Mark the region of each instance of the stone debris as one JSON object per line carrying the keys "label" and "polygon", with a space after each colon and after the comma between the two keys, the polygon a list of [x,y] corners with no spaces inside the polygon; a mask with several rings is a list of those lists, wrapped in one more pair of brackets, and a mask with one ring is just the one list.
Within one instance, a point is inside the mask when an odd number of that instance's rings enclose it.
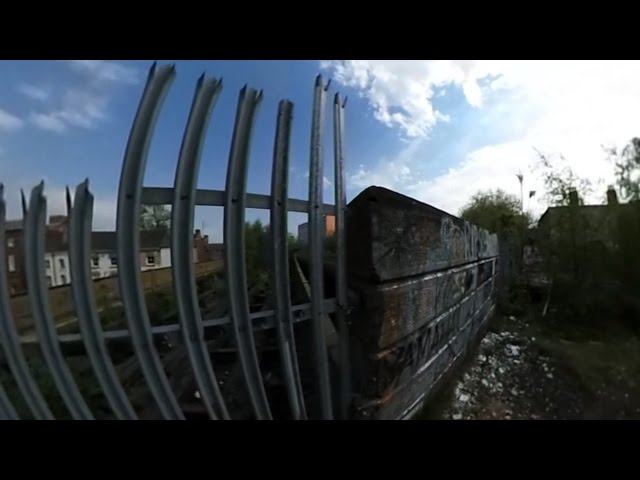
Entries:
{"label": "stone debris", "polygon": [[520,354],[520,350],[518,346],[512,345],[507,345],[507,354],[511,356],[517,356]]}
{"label": "stone debris", "polygon": [[[489,331],[480,342],[476,356],[453,389],[454,393],[453,401],[442,412],[443,418],[458,419],[530,419],[579,418],[580,408],[570,389],[564,388],[550,366],[551,360],[540,354],[535,344],[535,336],[523,335],[520,329],[525,326],[524,321],[512,316],[506,330],[499,332]],[[561,409],[556,404],[564,402]]]}

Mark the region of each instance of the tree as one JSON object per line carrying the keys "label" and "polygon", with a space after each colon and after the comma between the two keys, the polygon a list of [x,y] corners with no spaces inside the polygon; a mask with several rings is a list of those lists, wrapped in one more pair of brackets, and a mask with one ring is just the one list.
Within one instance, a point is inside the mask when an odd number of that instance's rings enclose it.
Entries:
{"label": "tree", "polygon": [[640,200],[640,138],[635,137],[621,150],[614,147],[605,149],[609,155],[609,159],[614,163],[615,169],[616,184],[621,200],[625,202],[637,200]]}
{"label": "tree", "polygon": [[264,226],[258,218],[253,223],[245,222],[245,254],[247,270],[247,275],[250,288],[255,285],[261,285],[266,281],[266,277],[268,270],[268,239],[269,233],[268,226]]}
{"label": "tree", "polygon": [[534,148],[539,158],[538,164],[533,168],[540,172],[544,185],[545,193],[548,203],[552,206],[565,206],[569,204],[570,194],[573,190],[577,191],[580,203],[582,203],[584,197],[593,192],[593,187],[590,180],[578,176],[571,168],[562,154],[552,157]]}
{"label": "tree", "polygon": [[468,203],[460,210],[460,217],[474,224],[491,232],[497,233],[501,228],[515,232],[523,232],[531,222],[530,214],[521,212],[521,206],[519,201],[516,196],[507,193],[500,189],[495,190],[481,191],[472,196]]}
{"label": "tree", "polygon": [[163,205],[143,205],[141,212],[141,230],[153,230],[158,229],[169,230],[171,223],[171,212],[169,208]]}

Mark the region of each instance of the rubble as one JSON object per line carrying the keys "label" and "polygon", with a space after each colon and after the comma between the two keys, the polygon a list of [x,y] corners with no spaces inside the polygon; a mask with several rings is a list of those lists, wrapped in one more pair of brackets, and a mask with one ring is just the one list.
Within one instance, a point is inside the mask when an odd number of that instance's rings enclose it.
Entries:
{"label": "rubble", "polygon": [[[524,321],[511,317],[506,330],[498,332],[489,331],[479,344],[477,354],[453,388],[454,396],[442,413],[442,418],[457,419],[538,419],[568,418],[572,415],[579,415],[580,409],[575,406],[575,399],[565,392],[558,378],[554,375],[555,369],[549,358],[540,355],[536,347],[535,336],[523,334]],[[557,405],[563,402],[564,409],[562,414]]]}

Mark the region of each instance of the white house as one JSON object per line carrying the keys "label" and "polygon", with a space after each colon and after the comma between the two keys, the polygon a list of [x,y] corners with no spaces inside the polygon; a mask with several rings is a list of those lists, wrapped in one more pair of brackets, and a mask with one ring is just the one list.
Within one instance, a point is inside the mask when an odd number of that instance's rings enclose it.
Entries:
{"label": "white house", "polygon": [[44,257],[46,279],[49,286],[55,286],[64,285],[70,282],[70,274],[68,253],[68,249],[66,241],[66,235],[60,231],[52,231],[46,233],[45,240],[45,259]]}
{"label": "white house", "polygon": [[[93,279],[108,277],[117,274],[118,266],[116,232],[108,231],[104,232],[91,232],[91,271]],[[141,271],[170,267],[171,263],[170,246],[170,235],[169,231],[152,230],[140,232],[140,249],[139,258]],[[68,245],[61,237],[47,238],[45,258],[45,272],[49,286],[58,286],[67,284],[71,282],[71,276],[69,265]],[[194,261],[197,261],[195,249],[194,250]]]}

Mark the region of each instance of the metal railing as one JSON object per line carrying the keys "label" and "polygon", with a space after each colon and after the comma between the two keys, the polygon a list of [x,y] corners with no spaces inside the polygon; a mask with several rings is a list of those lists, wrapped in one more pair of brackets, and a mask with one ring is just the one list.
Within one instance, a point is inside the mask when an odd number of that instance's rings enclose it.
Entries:
{"label": "metal railing", "polygon": [[[184,409],[172,388],[154,338],[172,332],[179,333],[201,401],[210,419],[232,418],[212,364],[212,353],[205,340],[205,329],[229,325],[253,416],[257,419],[273,419],[254,336],[256,331],[275,330],[280,368],[291,418],[304,419],[315,416],[309,414],[296,344],[296,326],[310,319],[314,395],[319,398],[316,418],[347,418],[350,398],[350,373],[347,324],[345,317],[347,297],[345,243],[345,215],[346,201],[343,164],[343,115],[345,104],[336,93],[333,108],[335,175],[335,206],[323,202],[323,150],[326,96],[328,87],[318,75],[314,88],[309,169],[309,201],[288,198],[289,147],[294,105],[289,100],[281,100],[277,113],[270,196],[246,193],[249,154],[253,125],[263,93],[244,86],[239,95],[224,191],[196,189],[204,139],[215,104],[222,91],[222,81],[203,76],[198,80],[180,149],[173,188],[142,187],[150,140],[163,102],[175,74],[175,67],[152,65],[129,136],[122,167],[117,203],[117,253],[119,261],[118,281],[128,330],[104,330],[96,303],[90,268],[90,238],[94,198],[86,180],[76,187],[73,199],[67,190],[71,287],[80,334],[59,334],[49,306],[44,264],[46,207],[43,182],[32,190],[28,204],[23,196],[26,272],[28,291],[38,345],[64,406],[73,419],[95,418],[71,373],[62,345],[81,341],[98,384],[115,418],[120,419],[139,418],[108,349],[108,342],[118,338],[129,337],[144,379],[161,419],[185,419]],[[171,265],[178,322],[170,325],[152,326],[143,291],[139,266],[141,205],[171,205]],[[193,263],[195,207],[204,205],[224,207],[225,280],[229,315],[204,321],[199,307]],[[5,243],[6,204],[0,184],[0,286],[0,353],[23,400],[34,419],[54,419],[53,411],[33,375],[25,348],[35,342],[20,336],[13,319],[8,286]],[[245,208],[270,210],[270,245],[273,310],[250,313],[245,258]],[[308,249],[311,302],[292,306],[290,287],[287,212],[309,213],[310,235]],[[336,216],[336,298],[325,299],[322,219],[327,213]],[[330,365],[322,318],[333,313],[339,336],[338,361]],[[0,382],[0,419],[19,419],[14,400]]]}

